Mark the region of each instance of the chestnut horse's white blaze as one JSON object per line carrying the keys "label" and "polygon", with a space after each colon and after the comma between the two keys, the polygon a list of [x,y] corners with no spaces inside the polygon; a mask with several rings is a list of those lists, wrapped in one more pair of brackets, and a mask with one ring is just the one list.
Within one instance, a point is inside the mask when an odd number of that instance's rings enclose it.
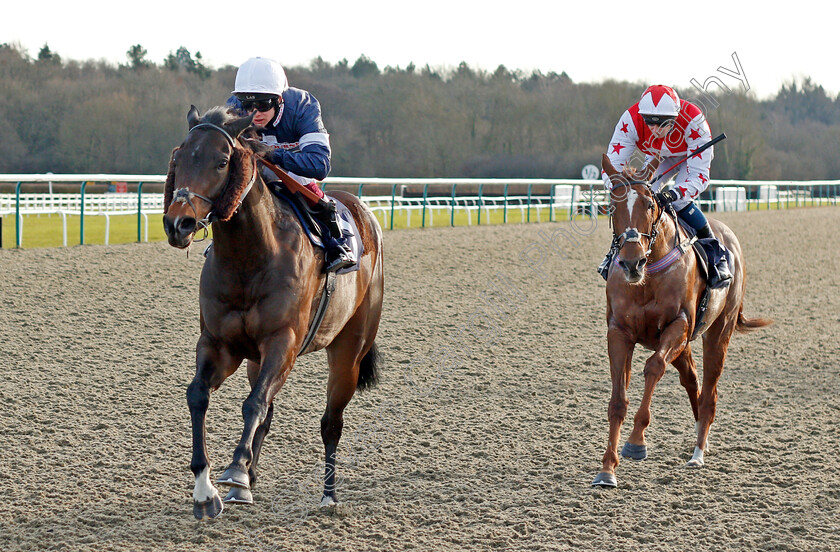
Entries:
{"label": "chestnut horse's white blaze", "polygon": [[636,201],[639,197],[637,192],[632,189],[628,189],[626,196],[626,203],[627,213],[628,217],[632,217],[632,216]]}

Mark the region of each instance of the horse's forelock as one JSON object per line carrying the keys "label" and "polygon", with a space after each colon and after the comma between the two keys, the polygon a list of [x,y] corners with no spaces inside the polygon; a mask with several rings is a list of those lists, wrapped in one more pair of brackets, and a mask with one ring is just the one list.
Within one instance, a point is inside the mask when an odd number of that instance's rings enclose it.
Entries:
{"label": "horse's forelock", "polygon": [[211,108],[202,116],[201,121],[203,123],[210,123],[218,126],[222,126],[234,119],[238,118],[232,106],[216,106]]}

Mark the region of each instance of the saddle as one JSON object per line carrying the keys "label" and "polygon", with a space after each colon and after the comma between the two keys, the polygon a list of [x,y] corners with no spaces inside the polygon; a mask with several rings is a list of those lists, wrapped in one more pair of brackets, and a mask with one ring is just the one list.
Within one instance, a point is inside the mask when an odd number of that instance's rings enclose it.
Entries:
{"label": "saddle", "polygon": [[[318,217],[318,213],[313,210],[305,197],[298,192],[292,192],[280,181],[271,181],[266,184],[275,196],[289,205],[299,221],[306,236],[314,246],[327,250],[336,246],[338,240],[332,235],[329,225]],[[365,250],[361,236],[355,221],[348,208],[340,201],[331,196],[336,208],[336,213],[338,228],[341,233],[339,239],[343,237],[352,257],[356,262],[352,265],[338,270],[336,274],[343,274],[359,270],[358,260],[362,258]]]}
{"label": "saddle", "polygon": [[[711,271],[717,271],[716,265],[724,255],[731,266],[731,254],[727,249],[723,248],[717,239],[711,238],[697,239],[695,230],[680,220],[680,224],[686,233],[696,254],[698,269],[708,283]],[[728,279],[724,284],[714,288],[707,285],[701,296],[696,313],[694,330],[688,341],[692,341],[704,333],[716,317],[723,305],[729,283]]]}
{"label": "saddle", "polygon": [[[680,225],[691,241],[698,260],[698,266],[703,276],[708,283],[713,276],[716,281],[721,281],[720,275],[717,272],[717,266],[721,259],[725,257],[729,266],[732,266],[732,260],[730,252],[722,246],[718,240],[714,238],[709,238],[697,239],[695,229],[680,220]],[[729,281],[724,279],[719,287],[723,287],[728,286]]]}
{"label": "saddle", "polygon": [[331,235],[329,230],[324,223],[315,217],[315,213],[310,206],[307,200],[298,192],[291,192],[281,181],[276,181],[267,182],[268,187],[275,196],[289,204],[301,222],[307,233],[313,235],[322,243],[318,246],[323,247],[323,240]]}

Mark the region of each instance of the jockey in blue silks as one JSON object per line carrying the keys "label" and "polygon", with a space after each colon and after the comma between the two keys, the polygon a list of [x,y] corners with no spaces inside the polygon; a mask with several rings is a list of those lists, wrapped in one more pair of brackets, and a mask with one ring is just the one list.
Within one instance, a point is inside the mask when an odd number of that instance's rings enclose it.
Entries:
{"label": "jockey in blue silks", "polygon": [[[261,137],[261,142],[272,149],[266,159],[286,172],[293,178],[320,198],[316,204],[308,200],[311,213],[329,228],[331,236],[323,240],[327,253],[325,272],[335,271],[353,264],[352,253],[343,236],[337,221],[335,202],[325,195],[318,183],[329,175],[331,151],[328,134],[322,120],[320,105],[317,99],[307,91],[288,86],[285,73],[280,63],[267,58],[255,57],[249,59],[240,66],[236,75],[234,89],[228,103],[248,113],[254,112],[253,124]],[[267,181],[277,181],[277,176],[267,168],[262,171]]]}

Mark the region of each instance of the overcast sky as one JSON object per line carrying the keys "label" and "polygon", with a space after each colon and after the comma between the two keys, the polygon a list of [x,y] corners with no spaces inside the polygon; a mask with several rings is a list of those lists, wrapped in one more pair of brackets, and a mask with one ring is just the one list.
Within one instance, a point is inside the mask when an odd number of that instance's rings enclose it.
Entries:
{"label": "overcast sky", "polygon": [[784,11],[764,3],[759,12],[733,1],[637,3],[608,0],[599,2],[517,1],[444,1],[406,2],[373,0],[301,2],[268,1],[263,3],[208,0],[194,3],[154,0],[135,3],[47,0],[36,2],[12,2],[0,20],[0,43],[18,43],[34,58],[45,43],[64,59],[127,62],[126,50],[138,43],[148,50],[148,59],[157,63],[183,45],[193,54],[200,52],[207,67],[238,65],[250,56],[272,57],[286,66],[305,65],[318,55],[332,64],[346,58],[352,64],[362,53],[383,67],[415,65],[450,69],[463,61],[472,67],[493,71],[500,63],[511,69],[565,72],[576,82],[598,82],[609,78],[690,89],[692,79],[713,89],[711,76],[733,89],[747,87],[761,99],[773,96],[784,83],[809,76],[835,97],[840,91],[840,75],[835,58],[837,29],[835,20],[812,1],[784,4]]}

